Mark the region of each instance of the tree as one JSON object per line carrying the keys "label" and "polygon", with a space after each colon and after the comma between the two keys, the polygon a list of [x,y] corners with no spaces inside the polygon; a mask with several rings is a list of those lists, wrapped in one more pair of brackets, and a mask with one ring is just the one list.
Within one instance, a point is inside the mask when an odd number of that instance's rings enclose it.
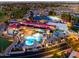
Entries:
{"label": "tree", "polygon": [[8,7],[11,9],[6,12],[8,16],[10,16],[12,18],[17,18],[15,19],[23,18],[23,17],[27,12],[29,8],[26,8],[25,6],[23,7],[18,7],[20,8],[16,7],[12,7],[14,8]]}
{"label": "tree", "polygon": [[69,21],[71,20],[71,16],[70,13],[64,12],[61,14],[61,18],[63,19],[67,19],[65,20]]}
{"label": "tree", "polygon": [[50,11],[49,14],[51,16],[56,16],[56,12],[53,10],[54,11]]}
{"label": "tree", "polygon": [[0,18],[3,18],[5,14],[4,12],[0,10]]}
{"label": "tree", "polygon": [[75,16],[73,16],[72,19],[75,23],[79,23],[79,18]]}
{"label": "tree", "polygon": [[61,57],[57,54],[54,54],[53,58],[59,58]]}
{"label": "tree", "polygon": [[7,21],[7,18],[5,18],[5,12],[2,10],[0,10],[0,22],[4,22]]}

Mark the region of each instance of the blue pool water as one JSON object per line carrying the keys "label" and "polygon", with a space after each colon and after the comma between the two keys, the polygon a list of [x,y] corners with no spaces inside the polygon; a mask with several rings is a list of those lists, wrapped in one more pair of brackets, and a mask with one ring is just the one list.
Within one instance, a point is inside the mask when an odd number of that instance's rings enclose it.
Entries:
{"label": "blue pool water", "polygon": [[34,44],[35,38],[31,36],[25,36],[24,39],[26,39],[25,44],[26,45],[30,46]]}
{"label": "blue pool water", "polygon": [[25,45],[32,46],[34,43],[34,41],[25,41]]}
{"label": "blue pool water", "polygon": [[42,37],[37,37],[29,36],[25,36],[24,39],[26,39],[25,44],[26,45],[31,46],[32,44],[33,46],[35,41],[39,43],[40,43],[40,42],[42,39]]}

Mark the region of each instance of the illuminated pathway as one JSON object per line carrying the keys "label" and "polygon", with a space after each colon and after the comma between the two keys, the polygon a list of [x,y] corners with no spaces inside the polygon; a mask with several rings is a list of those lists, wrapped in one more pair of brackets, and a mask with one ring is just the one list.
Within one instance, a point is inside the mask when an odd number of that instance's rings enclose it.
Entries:
{"label": "illuminated pathway", "polygon": [[[45,47],[46,48],[41,48],[37,50],[33,51],[26,51],[25,53],[13,54],[9,55],[11,56],[3,56],[6,57],[16,57],[16,58],[20,57],[18,58],[22,57],[26,57],[30,58],[28,57],[32,58],[33,57],[37,58],[40,57],[38,58],[44,57],[48,56],[46,57],[52,57],[55,53],[60,52],[67,49],[68,48],[70,48],[66,46],[68,45],[64,45],[62,46],[57,48],[56,46],[57,46],[56,44],[55,46],[51,46],[47,48]],[[61,44],[57,44],[59,45]],[[65,47],[66,47],[66,48],[65,49]],[[62,49],[64,50],[61,50]]]}
{"label": "illuminated pathway", "polygon": [[15,36],[14,41],[5,51],[4,55],[6,55],[10,54],[10,53],[12,49],[12,47],[13,49],[16,44],[17,44],[18,40],[18,37],[16,37]]}

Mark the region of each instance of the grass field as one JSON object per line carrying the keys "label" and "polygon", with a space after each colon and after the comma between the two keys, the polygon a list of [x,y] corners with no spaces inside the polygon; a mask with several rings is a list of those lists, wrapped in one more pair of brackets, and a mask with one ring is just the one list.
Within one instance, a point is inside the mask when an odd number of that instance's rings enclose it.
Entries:
{"label": "grass field", "polygon": [[0,53],[4,52],[4,50],[13,42],[8,41],[7,39],[3,38],[0,37]]}

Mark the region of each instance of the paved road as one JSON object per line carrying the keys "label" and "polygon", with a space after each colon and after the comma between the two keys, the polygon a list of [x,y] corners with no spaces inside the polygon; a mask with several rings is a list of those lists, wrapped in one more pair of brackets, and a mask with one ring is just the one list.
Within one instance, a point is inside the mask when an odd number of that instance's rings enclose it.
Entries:
{"label": "paved road", "polygon": [[[54,47],[44,48],[43,49],[40,49],[38,51],[29,51],[24,53],[19,53],[19,54],[12,54],[10,56],[7,56],[7,57],[20,58],[20,57],[23,57],[24,58],[24,57],[27,58],[28,57],[29,58],[29,57],[31,58],[34,57],[35,58],[45,57],[45,56],[52,57],[54,52],[55,53],[57,51],[61,50],[61,51],[66,49],[70,47],[67,47],[67,45],[65,44],[62,45],[60,43],[61,47],[60,48],[56,48],[55,46]],[[55,48],[54,48],[55,47]],[[5,57],[6,57],[6,56]]]}
{"label": "paved road", "polygon": [[18,41],[18,37],[16,37],[15,36],[14,41],[5,51],[4,55],[8,55],[11,51],[13,47],[14,48]]}
{"label": "paved road", "polygon": [[19,54],[12,54],[9,56],[5,56],[8,57],[40,57],[45,56],[42,54],[45,54],[49,52],[49,53],[53,53],[50,51],[54,51],[54,50],[51,46],[50,48],[46,49],[48,48],[37,50],[39,51],[31,51]]}
{"label": "paved road", "polygon": [[[56,48],[53,47],[40,49],[37,51],[31,51],[27,52],[27,50],[25,53],[13,54],[9,55],[11,56],[3,56],[6,57],[14,57],[12,58],[16,57],[18,58],[19,57],[33,57],[37,58],[38,57],[50,56],[52,54],[53,56],[53,52],[58,50],[62,50],[61,51],[66,49],[70,47],[67,46],[67,44],[65,44],[61,45],[62,44],[60,43],[56,45],[60,45],[62,46],[59,46],[59,48],[54,47]],[[13,43],[6,49],[5,53],[6,55],[10,53],[12,48],[16,45],[14,44],[17,44],[18,40],[18,37],[15,37],[15,39]],[[52,36],[50,39],[51,41],[53,38]],[[53,41],[54,41],[55,40],[53,40]],[[52,44],[52,46],[53,46],[53,45]]]}

